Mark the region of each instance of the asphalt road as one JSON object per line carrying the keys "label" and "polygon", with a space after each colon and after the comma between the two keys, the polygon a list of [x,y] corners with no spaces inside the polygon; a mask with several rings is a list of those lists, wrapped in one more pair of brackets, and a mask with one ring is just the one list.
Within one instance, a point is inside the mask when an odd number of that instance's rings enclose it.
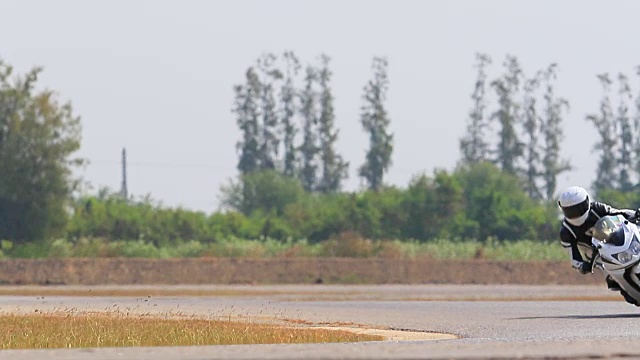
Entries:
{"label": "asphalt road", "polygon": [[515,286],[390,285],[386,286],[293,286],[209,287],[214,294],[217,290],[230,295],[189,297],[169,296],[155,297],[0,296],[0,312],[67,311],[120,311],[133,313],[184,314],[213,318],[252,319],[274,322],[290,320],[305,320],[308,324],[321,325],[344,323],[370,327],[454,334],[458,339],[430,341],[394,341],[355,343],[287,345],[247,345],[229,346],[36,350],[0,350],[0,359],[152,359],[157,360],[190,359],[400,359],[533,358],[590,359],[640,358],[640,309],[627,304],[616,294],[608,291],[604,286]]}

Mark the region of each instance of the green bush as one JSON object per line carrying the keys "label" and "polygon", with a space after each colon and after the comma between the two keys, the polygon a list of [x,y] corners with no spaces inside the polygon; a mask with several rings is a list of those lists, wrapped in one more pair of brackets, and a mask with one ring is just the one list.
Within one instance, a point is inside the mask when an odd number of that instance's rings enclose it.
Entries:
{"label": "green bush", "polygon": [[373,241],[364,238],[355,232],[345,232],[336,237],[329,239],[322,244],[322,253],[324,256],[335,257],[350,257],[354,258],[363,257],[372,257],[376,252],[376,247]]}
{"label": "green bush", "polygon": [[134,241],[115,241],[112,245],[116,253],[123,257],[148,258],[159,258],[163,257],[161,250],[152,243],[141,240],[136,240]]}
{"label": "green bush", "polygon": [[171,257],[198,257],[202,256],[207,248],[206,245],[194,240],[193,240],[180,244],[175,247],[171,253]]}
{"label": "green bush", "polygon": [[423,174],[414,178],[406,189],[388,187],[375,191],[363,191],[351,193],[309,194],[302,191],[298,182],[273,172],[255,173],[242,177],[223,191],[226,205],[236,210],[217,211],[211,214],[183,209],[164,207],[147,197],[138,199],[122,199],[120,195],[103,190],[96,196],[84,197],[76,201],[67,227],[66,240],[42,241],[35,248],[2,249],[6,256],[109,256],[173,257],[192,256],[344,256],[397,256],[470,257],[484,256],[494,250],[486,244],[489,240],[512,241],[519,239],[556,240],[559,223],[557,206],[552,202],[533,201],[523,192],[517,178],[502,172],[493,164],[484,163],[471,166],[463,166],[450,173],[438,169],[431,176]]}

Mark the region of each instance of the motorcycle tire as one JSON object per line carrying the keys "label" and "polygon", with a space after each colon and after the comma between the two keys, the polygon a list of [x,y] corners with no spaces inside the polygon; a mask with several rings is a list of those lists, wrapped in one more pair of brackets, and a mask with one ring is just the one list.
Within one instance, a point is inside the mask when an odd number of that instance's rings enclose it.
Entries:
{"label": "motorcycle tire", "polygon": [[620,290],[621,295],[622,295],[626,302],[636,306],[640,306],[637,301],[626,292],[624,290]]}

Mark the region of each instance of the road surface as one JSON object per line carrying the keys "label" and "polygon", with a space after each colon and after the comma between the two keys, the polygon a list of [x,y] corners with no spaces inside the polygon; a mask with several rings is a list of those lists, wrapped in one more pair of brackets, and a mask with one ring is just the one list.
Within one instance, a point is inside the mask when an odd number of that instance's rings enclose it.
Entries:
{"label": "road surface", "polygon": [[[0,359],[147,359],[162,360],[185,359],[378,359],[557,358],[561,359],[626,358],[640,358],[640,309],[625,303],[620,296],[607,290],[605,286],[425,285],[333,286],[318,285],[300,286],[209,286],[176,288],[186,293],[196,293],[200,296],[141,296],[145,291],[154,292],[154,287],[138,287],[138,296],[77,296],[84,292],[117,291],[117,287],[90,287],[58,288],[61,292],[57,293],[49,288],[42,289],[52,295],[26,295],[0,296],[1,312],[66,311],[126,311],[131,313],[186,314],[209,318],[252,319],[277,323],[303,322],[310,326],[344,326],[448,334],[448,340],[402,340],[356,343],[281,345],[251,345],[184,347],[32,350],[0,350]],[[61,296],[65,289],[72,291],[73,296]]]}

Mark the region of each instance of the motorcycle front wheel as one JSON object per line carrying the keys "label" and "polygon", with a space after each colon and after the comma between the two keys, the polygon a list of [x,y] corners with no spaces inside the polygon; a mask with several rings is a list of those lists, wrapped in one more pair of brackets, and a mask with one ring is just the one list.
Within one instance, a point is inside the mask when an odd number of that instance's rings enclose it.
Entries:
{"label": "motorcycle front wheel", "polygon": [[640,306],[636,300],[632,297],[625,291],[624,290],[620,290],[621,295],[622,295],[626,302],[636,306]]}

